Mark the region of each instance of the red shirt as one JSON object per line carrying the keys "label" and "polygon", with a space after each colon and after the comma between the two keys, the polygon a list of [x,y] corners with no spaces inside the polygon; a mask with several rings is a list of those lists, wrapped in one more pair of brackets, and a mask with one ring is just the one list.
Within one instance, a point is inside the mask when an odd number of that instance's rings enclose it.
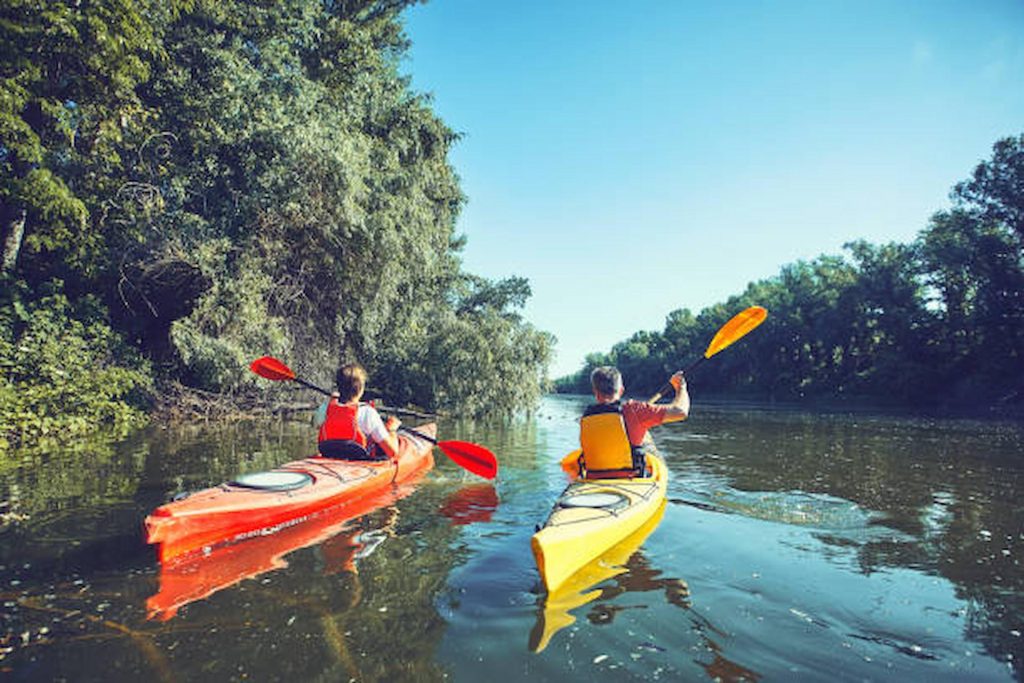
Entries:
{"label": "red shirt", "polygon": [[622,404],[622,413],[632,445],[641,446],[649,428],[663,424],[670,404],[654,405],[640,401],[630,400]]}

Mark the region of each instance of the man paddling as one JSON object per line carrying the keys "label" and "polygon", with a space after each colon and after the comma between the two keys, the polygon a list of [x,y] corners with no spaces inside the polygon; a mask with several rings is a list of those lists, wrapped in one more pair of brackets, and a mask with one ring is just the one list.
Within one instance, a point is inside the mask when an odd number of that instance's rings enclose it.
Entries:
{"label": "man paddling", "polygon": [[686,419],[690,409],[690,400],[683,372],[676,372],[669,380],[675,391],[674,399],[668,404],[660,405],[632,400],[621,402],[624,389],[621,374],[615,367],[603,366],[595,369],[591,375],[591,385],[597,403],[588,407],[580,421],[580,441],[582,452],[580,459],[581,472],[589,479],[644,476],[645,464],[643,445],[649,429],[660,424]]}
{"label": "man paddling", "polygon": [[337,391],[332,393],[331,398],[319,408],[315,416],[315,424],[319,427],[318,442],[319,453],[325,457],[356,460],[396,459],[399,445],[396,433],[401,423],[395,416],[389,416],[386,424],[372,405],[360,403],[366,385],[367,373],[358,363],[349,363],[339,368],[336,374]]}

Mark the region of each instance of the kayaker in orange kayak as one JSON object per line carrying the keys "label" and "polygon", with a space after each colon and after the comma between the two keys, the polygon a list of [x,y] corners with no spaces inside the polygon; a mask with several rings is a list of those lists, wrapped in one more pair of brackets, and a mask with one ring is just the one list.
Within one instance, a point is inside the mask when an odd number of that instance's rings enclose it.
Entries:
{"label": "kayaker in orange kayak", "polygon": [[645,463],[643,444],[649,429],[660,424],[686,419],[690,409],[690,400],[684,375],[680,370],[669,379],[676,393],[671,403],[660,405],[632,400],[621,402],[624,389],[621,374],[616,367],[604,366],[595,369],[590,376],[596,404],[589,406],[580,420],[580,441],[582,452],[579,461],[581,472],[589,479],[644,476]]}
{"label": "kayaker in orange kayak", "polygon": [[319,407],[315,417],[315,424],[319,427],[318,448],[321,455],[331,458],[354,460],[375,460],[396,457],[399,445],[396,433],[401,423],[395,416],[389,416],[386,424],[373,406],[359,403],[366,385],[367,374],[364,368],[356,363],[349,363],[339,368],[336,374],[337,391],[332,393],[331,398]]}

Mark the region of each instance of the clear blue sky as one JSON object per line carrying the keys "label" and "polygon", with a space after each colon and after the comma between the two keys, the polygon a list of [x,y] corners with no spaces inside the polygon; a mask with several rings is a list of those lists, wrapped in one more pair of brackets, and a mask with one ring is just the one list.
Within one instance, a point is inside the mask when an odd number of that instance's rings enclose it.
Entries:
{"label": "clear blue sky", "polygon": [[525,312],[527,320],[559,337],[552,377],[578,370],[587,352],[602,351],[640,329],[660,330],[669,311],[686,307],[695,312],[743,291],[749,282],[773,276],[788,262],[841,252],[843,243],[861,238],[876,243],[912,241],[934,212],[948,206],[948,190],[988,156],[997,138],[1024,133],[1024,4],[1021,0],[897,1],[689,1],[605,2],[438,0],[406,10],[406,29],[413,46],[402,68],[417,91],[431,93],[437,113],[463,137],[450,155],[468,199],[458,226],[468,239],[463,262],[468,271],[492,278],[527,276],[534,292]]}

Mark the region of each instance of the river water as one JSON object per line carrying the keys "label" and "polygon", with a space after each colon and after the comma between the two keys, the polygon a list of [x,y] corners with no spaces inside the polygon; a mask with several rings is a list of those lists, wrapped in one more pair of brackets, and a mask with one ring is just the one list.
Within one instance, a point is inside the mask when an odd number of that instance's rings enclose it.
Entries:
{"label": "river water", "polygon": [[660,519],[583,571],[565,590],[546,596],[529,551],[529,538],[566,482],[557,461],[574,446],[582,397],[547,397],[533,417],[503,424],[441,422],[441,438],[477,441],[496,452],[502,468],[493,486],[467,474],[436,450],[437,468],[368,512],[330,511],[308,522],[212,551],[179,566],[161,568],[141,531],[145,514],[173,496],[307,455],[315,432],[303,421],[151,430],[114,445],[84,445],[76,452],[26,455],[0,466],[0,677],[17,681],[374,681],[758,680],[999,681],[1024,679],[1024,428],[1015,423],[804,412],[699,404],[688,421],[653,430],[670,469],[669,500]]}

